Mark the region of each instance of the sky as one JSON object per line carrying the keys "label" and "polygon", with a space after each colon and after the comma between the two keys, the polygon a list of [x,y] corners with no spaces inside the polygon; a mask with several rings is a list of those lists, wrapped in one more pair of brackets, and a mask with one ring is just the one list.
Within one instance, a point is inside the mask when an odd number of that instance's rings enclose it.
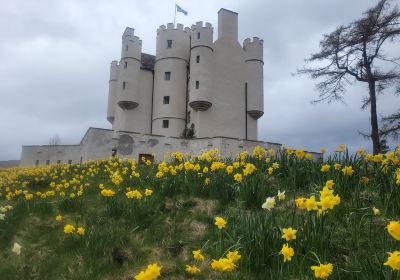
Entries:
{"label": "sky", "polygon": [[[155,54],[156,29],[161,25],[173,21],[175,2],[188,12],[187,17],[178,12],[177,21],[189,27],[197,21],[210,22],[214,27],[214,40],[217,35],[217,13],[220,8],[225,8],[239,13],[239,43],[246,38],[256,36],[264,39],[264,116],[259,119],[259,140],[282,143],[288,146],[317,152],[323,147],[331,151],[343,142],[353,151],[360,147],[372,150],[371,143],[360,135],[359,131],[368,133],[370,129],[369,110],[361,110],[362,99],[368,92],[364,85],[355,84],[348,87],[344,103],[328,103],[311,104],[318,96],[314,81],[306,76],[292,75],[304,65],[304,59],[319,49],[319,41],[339,25],[348,23],[362,16],[363,12],[376,4],[378,0],[273,0],[181,0],[177,1],[165,0],[35,0],[0,1],[0,160],[20,159],[21,145],[39,145],[48,144],[50,138],[58,135],[62,144],[78,144],[88,127],[112,128],[106,120],[110,61],[120,59],[121,36],[126,26],[132,27],[143,42],[142,52]],[[400,105],[400,97],[387,93],[378,97],[378,111],[379,117],[395,112]],[[388,45],[386,52],[399,56],[400,48]]]}

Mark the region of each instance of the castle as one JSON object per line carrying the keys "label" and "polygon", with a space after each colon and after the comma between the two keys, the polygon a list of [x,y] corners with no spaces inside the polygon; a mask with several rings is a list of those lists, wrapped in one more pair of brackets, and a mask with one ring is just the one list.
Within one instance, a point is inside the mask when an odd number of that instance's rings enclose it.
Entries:
{"label": "castle", "polygon": [[222,136],[250,140],[257,140],[257,120],[264,114],[263,103],[263,41],[256,37],[244,40],[243,47],[238,41],[238,14],[222,8],[218,13],[218,39],[213,42],[213,28],[210,23],[198,22],[190,28],[179,24],[175,28],[174,24],[161,25],[157,30],[156,57],[146,54],[141,51],[142,42],[134,33],[133,29],[128,27],[123,34],[121,60],[111,62],[107,118],[116,134],[120,131],[126,131],[177,137],[182,136],[184,129],[192,127],[197,138]]}
{"label": "castle", "polygon": [[[222,8],[218,13],[218,39],[213,42],[213,27],[208,23],[198,22],[190,28],[172,24],[162,25],[157,29],[156,56],[142,53],[142,42],[134,33],[134,29],[127,27],[122,36],[122,48],[120,62],[112,61],[110,72],[107,119],[112,125],[112,129],[94,128],[90,127],[79,144],[73,145],[58,145],[22,146],[20,166],[45,165],[57,163],[81,163],[90,160],[104,159],[114,155],[138,160],[143,157],[152,160],[163,160],[164,155],[176,151],[192,154],[197,154],[204,150],[218,149],[223,157],[231,157],[244,150],[251,150],[258,145],[268,149],[281,149],[281,144],[258,141],[257,130],[257,121],[264,114],[263,99],[263,41],[256,37],[244,40],[243,45],[238,43],[238,14]],[[319,157],[319,153],[312,153],[314,157]]]}

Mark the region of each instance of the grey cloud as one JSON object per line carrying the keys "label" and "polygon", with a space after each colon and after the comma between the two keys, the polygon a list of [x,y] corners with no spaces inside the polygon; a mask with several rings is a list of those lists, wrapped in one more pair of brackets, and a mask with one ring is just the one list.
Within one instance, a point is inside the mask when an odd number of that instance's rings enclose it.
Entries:
{"label": "grey cloud", "polygon": [[[0,159],[18,159],[21,144],[46,144],[54,134],[58,134],[63,144],[78,143],[89,126],[110,128],[106,118],[109,65],[111,61],[119,58],[121,35],[126,25],[135,28],[135,32],[143,41],[143,52],[155,53],[156,28],[160,25],[173,21],[174,1],[110,1],[48,0],[32,1],[5,1],[0,11],[0,75],[1,79],[0,86]],[[318,43],[324,33],[328,33],[341,24],[345,24],[359,17],[365,9],[375,4],[375,0],[329,1],[312,0],[252,1],[230,1],[197,0],[193,1],[179,1],[179,5],[189,11],[188,17],[178,14],[177,19],[187,26],[200,20],[212,22],[216,38],[217,33],[217,11],[222,7],[239,12],[239,40],[255,36],[264,39],[265,115],[259,120],[259,138],[268,141],[281,142],[294,147],[318,150],[322,147],[332,149],[342,142],[353,148],[371,146],[358,134],[357,130],[369,131],[369,113],[360,110],[361,98],[366,90],[359,86],[349,87],[346,100],[347,106],[340,104],[329,104],[311,105],[310,101],[317,97],[313,82],[307,77],[294,77],[290,74],[303,65],[303,59],[318,50]],[[379,112],[384,115],[395,111],[397,99],[388,94],[379,98]],[[392,47],[391,52],[399,51]]]}

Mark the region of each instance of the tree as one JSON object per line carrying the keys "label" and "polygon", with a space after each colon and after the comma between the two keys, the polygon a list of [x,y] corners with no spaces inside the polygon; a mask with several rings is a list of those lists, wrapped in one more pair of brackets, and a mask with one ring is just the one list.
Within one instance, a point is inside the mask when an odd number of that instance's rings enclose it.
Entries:
{"label": "tree", "polygon": [[[320,43],[320,51],[313,54],[305,62],[318,64],[298,70],[298,74],[305,74],[314,79],[324,79],[316,85],[319,92],[319,99],[313,102],[329,101],[344,101],[346,86],[355,82],[365,83],[368,87],[368,94],[363,100],[362,109],[370,107],[371,134],[369,136],[372,140],[374,154],[379,153],[380,149],[379,131],[377,113],[377,94],[400,82],[399,58],[389,57],[383,52],[383,45],[388,42],[393,42],[400,34],[400,13],[397,6],[390,7],[391,0],[380,0],[376,6],[364,12],[362,18],[347,25],[340,26],[330,34],[324,36]],[[400,85],[397,90],[399,92]]]}
{"label": "tree", "polygon": [[398,138],[400,134],[400,110],[396,113],[395,113],[383,118],[383,126],[381,130],[380,131],[380,135],[385,137],[388,136],[392,137],[394,139],[398,139]]}
{"label": "tree", "polygon": [[191,128],[185,127],[182,133],[182,138],[187,139],[191,139],[195,138],[195,127],[193,123],[192,123],[190,127]]}
{"label": "tree", "polygon": [[60,145],[61,141],[60,142],[60,138],[56,133],[54,136],[49,139],[49,145],[51,146],[55,146]]}

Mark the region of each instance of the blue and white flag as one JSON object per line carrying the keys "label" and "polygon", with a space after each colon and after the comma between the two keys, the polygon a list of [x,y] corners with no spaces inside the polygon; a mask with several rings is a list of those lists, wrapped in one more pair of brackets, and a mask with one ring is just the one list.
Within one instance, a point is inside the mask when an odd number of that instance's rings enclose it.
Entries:
{"label": "blue and white flag", "polygon": [[189,13],[183,9],[178,5],[176,3],[176,11],[179,12],[184,13],[182,14],[186,15]]}

